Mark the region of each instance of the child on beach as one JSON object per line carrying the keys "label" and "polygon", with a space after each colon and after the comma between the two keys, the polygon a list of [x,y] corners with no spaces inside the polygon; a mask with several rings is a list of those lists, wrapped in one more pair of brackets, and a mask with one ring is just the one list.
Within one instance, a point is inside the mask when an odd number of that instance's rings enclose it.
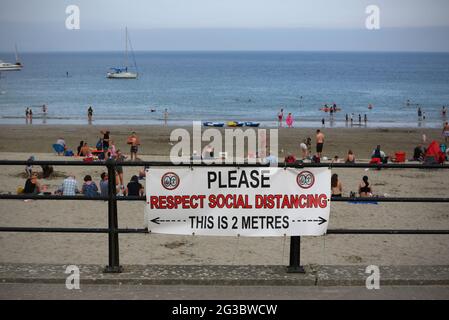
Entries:
{"label": "child on beach", "polygon": [[286,119],[286,123],[289,128],[292,128],[293,124],[293,118],[292,113],[289,113]]}
{"label": "child on beach", "polygon": [[[33,174],[33,166],[29,164],[25,167],[25,171],[27,176],[27,178],[31,178]],[[34,161],[35,159],[35,157],[34,156],[30,156],[28,159],[28,161]]]}
{"label": "child on beach", "polygon": [[39,194],[40,192],[40,185],[38,181],[38,178],[37,173],[34,173],[31,177],[27,179],[24,188],[23,193],[28,194]]}

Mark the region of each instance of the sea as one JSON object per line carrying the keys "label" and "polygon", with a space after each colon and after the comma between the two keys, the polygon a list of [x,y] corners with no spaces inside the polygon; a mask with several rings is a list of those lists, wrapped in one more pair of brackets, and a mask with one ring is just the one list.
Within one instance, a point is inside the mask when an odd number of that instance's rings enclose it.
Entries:
{"label": "sea", "polygon": [[[449,106],[449,53],[386,53],[346,52],[135,52],[134,56],[139,76],[137,80],[115,80],[105,78],[109,68],[124,66],[124,52],[106,52],[46,53],[20,53],[23,70],[16,72],[1,72],[0,77],[0,124],[25,124],[25,108],[30,107],[33,111],[33,125],[58,124],[88,124],[87,109],[91,105],[94,111],[92,124],[107,125],[141,125],[164,124],[164,113],[167,109],[167,125],[189,125],[193,121],[256,121],[267,127],[277,127],[277,115],[282,107],[285,115],[292,112],[295,127],[321,127],[323,118],[326,126],[343,127],[352,126],[344,118],[353,114],[353,126],[372,127],[419,127],[440,128],[446,119],[442,115],[442,105]],[[319,110],[325,105],[334,103],[342,110],[332,115]],[[13,53],[0,53],[0,60],[12,62],[14,57]],[[42,104],[48,105],[47,116],[42,113]],[[424,117],[418,118],[418,107],[422,110]],[[359,113],[363,120],[359,124]],[[364,122],[365,113],[368,121]]]}

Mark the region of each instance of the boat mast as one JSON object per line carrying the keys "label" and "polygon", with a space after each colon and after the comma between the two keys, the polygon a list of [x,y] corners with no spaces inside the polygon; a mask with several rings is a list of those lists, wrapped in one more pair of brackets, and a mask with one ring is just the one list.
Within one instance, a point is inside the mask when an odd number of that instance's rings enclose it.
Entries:
{"label": "boat mast", "polygon": [[127,69],[128,65],[128,38],[127,27],[125,27],[125,44],[126,42],[125,49],[125,66]]}
{"label": "boat mast", "polygon": [[19,63],[19,59],[18,54],[17,46],[15,43],[15,53],[16,63]]}

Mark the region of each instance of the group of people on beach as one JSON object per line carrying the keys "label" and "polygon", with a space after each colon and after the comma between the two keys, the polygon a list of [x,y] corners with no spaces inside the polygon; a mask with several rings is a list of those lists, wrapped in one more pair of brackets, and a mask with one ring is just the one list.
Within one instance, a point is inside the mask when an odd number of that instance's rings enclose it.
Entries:
{"label": "group of people on beach", "polygon": [[[124,162],[127,158],[115,145],[109,130],[100,130],[101,136],[98,141],[95,149],[90,147],[86,141],[81,141],[76,151],[76,156],[82,157],[86,161],[92,161],[96,159],[101,161],[112,160],[119,162]],[[81,189],[78,189],[78,185],[74,175],[70,174],[65,178],[63,183],[55,192],[55,194],[70,195],[83,194],[88,197],[101,195],[102,196],[107,195],[108,181],[108,175],[104,172],[100,175],[99,188],[93,180],[91,175],[86,175]],[[138,181],[145,176],[144,170],[140,170],[138,175],[133,175],[125,189],[122,166],[116,166],[116,185],[117,193],[130,196],[143,196],[143,187]],[[28,165],[25,169],[27,176],[24,188],[18,193],[31,193],[35,194],[48,191],[42,188],[38,180],[38,172],[34,171],[32,166]],[[136,132],[132,132],[127,139],[127,143],[130,147],[130,161],[141,160],[137,157],[140,140]],[[63,136],[57,139],[56,144],[63,148],[66,155],[69,150]],[[28,161],[35,161],[34,157],[30,157]]]}
{"label": "group of people on beach", "polygon": [[[283,126],[284,114],[284,110],[285,109],[281,108],[277,115],[278,121],[278,126],[279,128]],[[285,119],[286,125],[288,128],[292,128],[293,126],[294,119],[292,113],[288,113],[287,117]]]}

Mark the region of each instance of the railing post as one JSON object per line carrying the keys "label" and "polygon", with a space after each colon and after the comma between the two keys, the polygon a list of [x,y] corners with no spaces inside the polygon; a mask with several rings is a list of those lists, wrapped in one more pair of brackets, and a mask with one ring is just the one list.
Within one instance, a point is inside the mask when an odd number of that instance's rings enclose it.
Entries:
{"label": "railing post", "polygon": [[289,273],[305,273],[305,269],[300,264],[300,241],[301,237],[299,236],[291,236],[290,249],[290,263],[287,269],[288,274]]}
{"label": "railing post", "polygon": [[119,263],[119,244],[118,223],[117,210],[116,187],[116,179],[115,160],[107,160],[106,163],[108,173],[108,239],[109,264],[105,267],[104,272],[107,273],[119,273],[123,270]]}

